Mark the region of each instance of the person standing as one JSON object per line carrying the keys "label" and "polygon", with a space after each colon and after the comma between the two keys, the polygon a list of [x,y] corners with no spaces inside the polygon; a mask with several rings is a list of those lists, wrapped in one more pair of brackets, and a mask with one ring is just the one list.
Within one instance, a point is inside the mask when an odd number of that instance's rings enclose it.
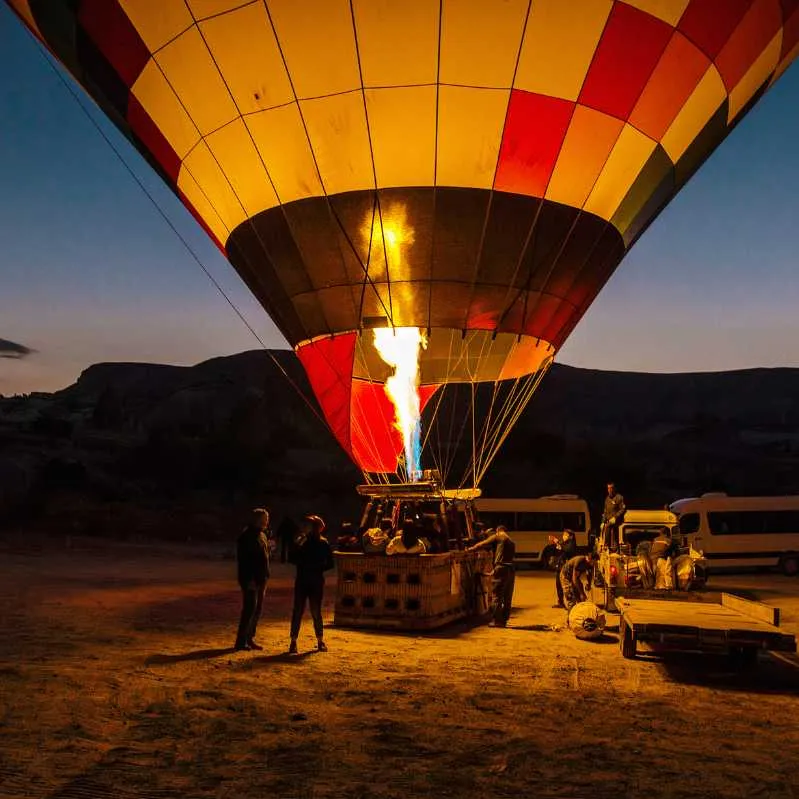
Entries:
{"label": "person standing", "polygon": [[269,512],[263,508],[257,508],[252,511],[250,522],[244,529],[237,539],[237,570],[238,582],[242,592],[242,607],[236,640],[234,646],[235,651],[264,649],[254,639],[262,608],[266,585],[270,573],[269,566],[269,546],[266,534],[269,522]]}
{"label": "person standing", "polygon": [[515,569],[514,562],[516,547],[504,526],[498,526],[495,532],[476,544],[469,547],[465,551],[493,548],[494,552],[494,563],[492,589],[492,605],[493,625],[499,627],[506,627],[509,619],[512,607],[512,601],[515,584]]}
{"label": "person standing", "polygon": [[617,491],[614,483],[610,481],[607,485],[607,492],[604,503],[602,521],[605,532],[605,539],[606,543],[609,548],[615,548],[618,542],[618,529],[623,520],[626,508],[623,496]]}
{"label": "person standing", "polygon": [[564,565],[577,554],[576,536],[572,530],[565,529],[560,540],[553,536],[551,541],[557,550],[555,562],[556,569],[555,582],[557,602],[553,607],[560,608],[565,608],[563,590],[560,577]]}
{"label": "person standing", "polygon": [[288,559],[296,566],[293,609],[291,623],[289,653],[298,653],[297,640],[306,603],[308,603],[317,639],[317,649],[322,652],[328,649],[323,637],[322,607],[324,588],[324,573],[334,567],[332,550],[328,541],[322,534],[325,529],[325,522],[317,515],[308,515],[303,521],[298,535],[295,539]]}

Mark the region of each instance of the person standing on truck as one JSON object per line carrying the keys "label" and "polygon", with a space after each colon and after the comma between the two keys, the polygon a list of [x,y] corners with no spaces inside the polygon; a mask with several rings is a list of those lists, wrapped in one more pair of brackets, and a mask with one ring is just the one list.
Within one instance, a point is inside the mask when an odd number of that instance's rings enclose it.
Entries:
{"label": "person standing on truck", "polygon": [[324,588],[324,572],[334,568],[332,551],[328,541],[322,534],[325,529],[325,523],[319,516],[311,515],[305,517],[301,526],[301,531],[295,539],[290,554],[290,562],[296,565],[293,612],[292,610],[289,654],[297,653],[297,639],[306,603],[309,605],[317,641],[317,650],[324,653],[328,649],[323,637],[322,607]]}
{"label": "person standing on truck", "polygon": [[564,599],[564,606],[567,611],[579,603],[588,600],[587,590],[591,587],[596,556],[592,551],[586,554],[574,556],[563,565],[560,574],[560,578]]}
{"label": "person standing on truck", "polygon": [[567,562],[577,554],[576,538],[574,532],[569,529],[565,529],[560,540],[553,535],[550,540],[557,551],[555,562],[556,571],[555,576],[555,582],[557,601],[553,608],[565,608],[563,590],[560,578],[563,567]]}
{"label": "person standing on truck", "polygon": [[602,522],[605,533],[605,537],[606,545],[613,550],[618,544],[619,537],[618,532],[619,527],[623,521],[626,508],[623,497],[616,489],[616,485],[612,482],[607,483],[607,494],[605,498],[603,511]]}
{"label": "person standing on truck", "polygon": [[512,601],[515,584],[515,569],[514,562],[516,547],[504,526],[498,526],[495,532],[476,544],[467,548],[466,551],[494,548],[494,562],[492,588],[492,607],[493,625],[497,627],[506,627],[512,608]]}
{"label": "person standing on truck", "polygon": [[269,512],[263,508],[256,508],[251,513],[251,519],[237,539],[237,576],[242,595],[242,607],[238,629],[234,647],[234,651],[262,650],[262,646],[256,643],[254,639],[258,622],[261,614],[266,585],[270,572],[269,545],[266,534],[269,523]]}

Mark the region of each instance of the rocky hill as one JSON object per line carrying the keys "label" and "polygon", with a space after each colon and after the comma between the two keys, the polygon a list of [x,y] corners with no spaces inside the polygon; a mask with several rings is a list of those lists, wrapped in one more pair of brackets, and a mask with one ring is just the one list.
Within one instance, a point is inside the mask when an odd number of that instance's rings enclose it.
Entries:
{"label": "rocky hill", "polygon": [[[0,524],[118,535],[154,535],[187,538],[225,535],[240,522],[242,512],[255,503],[269,503],[280,514],[319,510],[336,520],[357,515],[358,502],[352,490],[360,475],[301,397],[310,393],[302,371],[292,352],[273,352],[254,351],[184,367],[143,364],[99,364],[88,368],[74,385],[60,392],[0,399]],[[678,497],[713,490],[757,494],[798,492],[799,456],[799,369],[761,369],[724,373],[662,375],[601,372],[554,365],[506,443],[481,486],[487,494],[528,496],[571,491],[599,501],[605,480],[613,477],[634,507],[659,505]],[[456,389],[446,402],[459,398]]]}

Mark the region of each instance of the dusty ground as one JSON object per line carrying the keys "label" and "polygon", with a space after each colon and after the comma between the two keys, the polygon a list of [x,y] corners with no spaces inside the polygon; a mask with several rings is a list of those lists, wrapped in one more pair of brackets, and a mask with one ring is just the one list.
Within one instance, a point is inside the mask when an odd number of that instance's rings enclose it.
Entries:
{"label": "dusty ground", "polygon": [[[404,797],[797,797],[799,789],[799,667],[769,657],[752,676],[731,672],[725,662],[690,658],[622,660],[613,631],[604,643],[579,642],[568,632],[549,629],[564,620],[552,605],[552,576],[527,571],[518,578],[512,629],[456,628],[423,637],[329,630],[330,653],[314,654],[311,624],[304,626],[299,657],[285,656],[291,575],[281,566],[270,585],[260,638],[264,653],[229,653],[239,606],[232,562],[206,551],[59,541],[46,547],[7,542],[0,544],[0,797],[116,798],[141,797]],[[765,573],[715,581],[745,590],[783,608],[785,627],[799,633],[799,581]]]}

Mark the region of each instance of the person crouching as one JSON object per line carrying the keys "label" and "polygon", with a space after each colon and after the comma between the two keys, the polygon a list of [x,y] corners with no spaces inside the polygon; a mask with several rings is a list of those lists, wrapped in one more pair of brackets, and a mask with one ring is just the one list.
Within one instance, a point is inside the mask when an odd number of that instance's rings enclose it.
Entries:
{"label": "person crouching", "polygon": [[261,614],[266,585],[270,573],[269,566],[269,547],[266,534],[269,522],[269,512],[262,508],[257,508],[252,511],[250,523],[244,528],[237,541],[237,562],[238,582],[242,592],[242,607],[236,640],[234,646],[235,651],[254,650],[262,650],[261,646],[254,641],[257,625]]}
{"label": "person crouching", "polygon": [[297,653],[297,640],[306,603],[308,603],[317,639],[317,647],[320,652],[328,651],[323,638],[322,606],[324,589],[324,572],[333,568],[334,564],[332,552],[329,542],[322,534],[325,529],[325,523],[319,516],[311,515],[303,519],[300,532],[296,538],[289,554],[289,559],[296,567],[293,610],[292,612],[289,653]]}

